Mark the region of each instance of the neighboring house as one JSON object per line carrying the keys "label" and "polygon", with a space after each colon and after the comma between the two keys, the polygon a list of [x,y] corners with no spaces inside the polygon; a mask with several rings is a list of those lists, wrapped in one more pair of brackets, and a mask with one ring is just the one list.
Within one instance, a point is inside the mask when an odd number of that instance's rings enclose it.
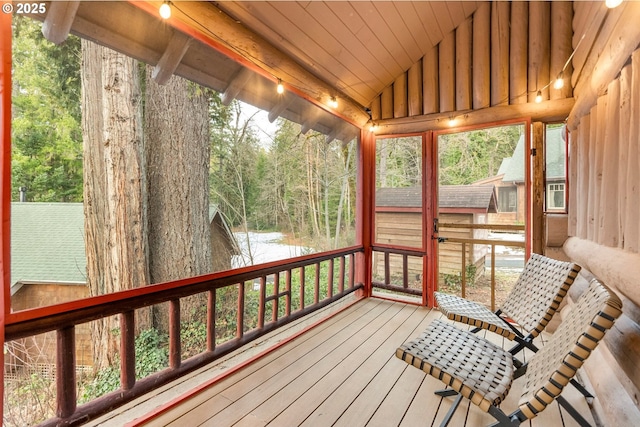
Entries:
{"label": "neighboring house", "polygon": [[[420,187],[407,187],[405,188],[380,188],[376,192],[375,243],[421,249],[423,245],[421,191]],[[488,214],[497,212],[497,204],[494,186],[490,185],[439,186],[438,197],[438,218],[440,224],[452,223],[459,224],[486,224]],[[444,274],[459,274],[461,270],[461,243],[448,243],[439,245],[439,273]],[[466,265],[474,264],[480,272],[487,252],[487,246],[467,244],[466,249]],[[440,235],[454,238],[486,238],[488,231],[440,227]],[[409,270],[412,275],[422,275],[422,260],[412,256],[409,260]],[[376,275],[383,276],[384,263],[381,254],[376,253],[374,260],[374,271]],[[390,259],[393,271],[402,271],[402,258],[398,256]]]}
{"label": "neighboring house", "polygon": [[[84,232],[84,215],[82,203],[12,203],[11,234],[11,310],[15,311],[56,304],[89,297],[89,290],[86,284],[86,262]],[[239,254],[238,246],[228,225],[215,206],[211,205],[209,211],[210,230],[212,249],[212,271],[231,269],[231,256]],[[78,365],[90,365],[92,360],[89,324],[76,328],[76,355]],[[55,354],[55,337],[44,337],[41,342],[28,345],[34,352],[37,347],[40,354]]]}
{"label": "neighboring house", "polygon": [[[522,134],[511,157],[503,159],[497,174],[492,177],[478,181],[473,185],[482,184],[495,184],[499,212],[489,215],[489,223],[496,224],[524,224],[526,217],[525,164],[525,138]],[[565,212],[565,204],[566,161],[565,156],[565,127],[560,127],[546,129],[545,156],[546,160],[545,171],[545,191],[546,195],[545,206],[546,211]]]}

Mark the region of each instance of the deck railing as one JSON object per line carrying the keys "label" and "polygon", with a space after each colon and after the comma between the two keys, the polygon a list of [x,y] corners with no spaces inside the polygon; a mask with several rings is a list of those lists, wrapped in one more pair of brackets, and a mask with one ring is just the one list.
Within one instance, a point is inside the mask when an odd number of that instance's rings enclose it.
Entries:
{"label": "deck railing", "polygon": [[[425,255],[425,251],[407,249],[395,248],[383,246],[375,246],[372,248],[374,260],[374,270],[380,270],[379,262],[382,266],[383,274],[382,280],[375,278],[381,275],[374,271],[372,283],[372,287],[402,294],[413,296],[422,296],[422,267]],[[420,267],[410,267],[410,259]],[[400,261],[394,266],[392,262],[392,257]],[[412,273],[416,277],[413,281],[411,277]]]}
{"label": "deck railing", "polygon": [[495,312],[496,306],[496,245],[525,248],[525,240],[508,240],[449,237],[444,229],[469,229],[476,230],[481,229],[504,232],[521,232],[525,229],[524,225],[484,224],[466,224],[442,223],[438,225],[440,230],[439,237],[441,244],[456,243],[461,244],[461,269],[460,274],[461,296],[466,299],[467,295],[467,245],[488,245],[490,248],[488,254],[490,254],[490,300],[491,310]]}
{"label": "deck railing", "polygon": [[[57,334],[56,358],[57,417],[46,421],[40,425],[76,425],[94,418],[208,363],[277,328],[323,307],[363,287],[362,283],[355,283],[355,271],[356,254],[363,252],[362,246],[357,246],[329,252],[304,256],[281,262],[275,262],[135,289],[52,306],[11,313],[7,316],[5,330],[5,343],[53,331]],[[76,396],[75,329],[80,324],[110,317],[119,315],[120,331],[120,389],[81,405],[77,405]],[[168,302],[169,368],[138,380],[135,374],[135,343],[136,319],[135,310]],[[181,361],[181,298],[203,293],[208,296],[206,306],[206,348],[194,356]],[[222,343],[216,341],[216,298],[218,291],[231,288],[237,291],[236,328],[234,337]],[[248,311],[245,287],[248,282],[256,283],[258,293],[257,318],[248,328],[245,315]],[[293,280],[295,272],[299,272],[299,280]]]}

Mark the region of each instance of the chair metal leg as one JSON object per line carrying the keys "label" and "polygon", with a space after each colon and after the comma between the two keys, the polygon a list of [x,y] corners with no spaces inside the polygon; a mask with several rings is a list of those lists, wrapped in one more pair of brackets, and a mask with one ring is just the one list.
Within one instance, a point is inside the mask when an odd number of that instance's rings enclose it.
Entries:
{"label": "chair metal leg", "polygon": [[[445,417],[440,425],[440,427],[447,427],[453,415],[457,409],[463,397],[460,393],[454,401],[452,405],[449,409]],[[452,390],[444,390],[447,391],[454,391]]]}
{"label": "chair metal leg", "polygon": [[516,427],[520,425],[522,421],[520,416],[518,416],[522,414],[518,411],[513,413],[509,415],[506,414],[498,407],[491,405],[488,412],[498,421],[490,425],[490,427]]}
{"label": "chair metal leg", "polygon": [[557,396],[556,399],[561,406],[568,412],[581,427],[592,427],[588,422],[565,398],[561,396]]}

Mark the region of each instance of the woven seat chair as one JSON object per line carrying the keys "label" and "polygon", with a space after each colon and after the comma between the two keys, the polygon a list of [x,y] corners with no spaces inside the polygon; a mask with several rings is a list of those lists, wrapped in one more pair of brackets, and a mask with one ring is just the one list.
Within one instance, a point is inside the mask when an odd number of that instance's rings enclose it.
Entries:
{"label": "woven seat chair", "polygon": [[440,426],[446,426],[464,396],[482,410],[491,414],[498,421],[491,426],[517,426],[526,420],[533,418],[555,400],[566,409],[582,427],[590,425],[560,394],[604,335],[621,313],[622,304],[619,298],[606,286],[594,279],[544,347],[531,357],[524,379],[525,383],[518,408],[508,415],[499,408],[510,390],[515,371],[511,353],[468,331],[459,329],[448,323],[436,320],[416,339],[399,347],[395,353],[398,358],[440,380],[452,388],[439,395],[459,395]]}
{"label": "woven seat chair", "polygon": [[[559,307],[578,274],[581,268],[575,263],[559,261],[534,253],[529,259],[513,288],[499,309],[495,313],[481,304],[449,294],[436,292],[435,299],[441,311],[451,320],[468,324],[476,327],[473,333],[483,328],[517,342],[509,351],[514,355],[526,347],[535,352],[537,348],[532,342],[544,329]],[[525,331],[526,336],[510,322],[514,322]]]}

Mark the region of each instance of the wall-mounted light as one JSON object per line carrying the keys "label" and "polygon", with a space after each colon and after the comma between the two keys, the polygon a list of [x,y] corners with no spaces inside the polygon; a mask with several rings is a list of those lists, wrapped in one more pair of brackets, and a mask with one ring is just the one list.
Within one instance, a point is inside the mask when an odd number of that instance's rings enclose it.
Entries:
{"label": "wall-mounted light", "polygon": [[539,89],[535,98],[535,102],[537,103],[541,103],[542,101],[542,94],[540,90]]}
{"label": "wall-mounted light", "polygon": [[457,123],[457,118],[454,116],[450,116],[448,122],[448,126],[450,127],[454,127]]}
{"label": "wall-mounted light", "polygon": [[159,11],[160,16],[164,19],[169,19],[171,16],[171,9],[170,2],[168,1],[164,1],[162,5],[160,6]]}
{"label": "wall-mounted light", "polygon": [[377,127],[374,121],[370,120],[369,120],[368,124],[368,128],[371,133],[374,133],[376,131]]}
{"label": "wall-mounted light", "polygon": [[623,0],[605,0],[605,3],[608,8],[612,9],[618,6],[622,3]]}
{"label": "wall-mounted light", "polygon": [[284,87],[281,80],[282,79],[278,79],[277,84],[277,93],[279,94],[283,94],[284,92]]}
{"label": "wall-mounted light", "polygon": [[338,106],[338,102],[336,97],[334,96],[332,96],[329,101],[329,106],[333,108],[337,108]]}

